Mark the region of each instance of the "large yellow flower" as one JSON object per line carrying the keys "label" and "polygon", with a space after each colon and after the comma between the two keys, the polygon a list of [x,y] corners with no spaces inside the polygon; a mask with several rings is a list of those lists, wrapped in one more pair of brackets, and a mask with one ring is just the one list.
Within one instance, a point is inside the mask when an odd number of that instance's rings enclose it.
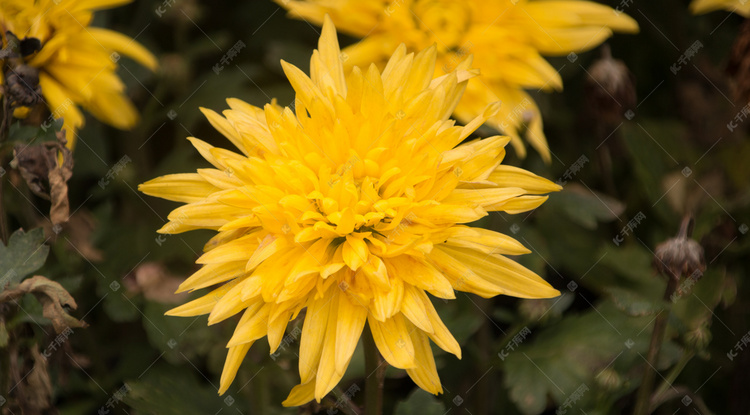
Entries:
{"label": "large yellow flower", "polygon": [[750,17],[750,1],[744,0],[694,0],[690,5],[691,12],[695,14],[701,14],[722,9],[739,14],[745,17]]}
{"label": "large yellow flower", "polygon": [[455,70],[433,80],[437,51],[433,46],[417,54],[407,54],[405,45],[398,47],[382,73],[374,65],[345,74],[333,23],[327,19],[311,64],[311,77],[286,62],[281,64],[296,93],[294,109],[269,104],[261,109],[236,99],[227,99],[231,109],[221,115],[203,108],[208,120],[240,150],[241,154],[214,147],[196,138],[188,138],[214,168],[160,177],[139,186],[144,193],[187,204],[174,210],[160,233],[176,233],[200,228],[218,230],[197,262],[204,266],[181,285],[181,292],[221,284],[206,295],[168,312],[174,316],[208,315],[210,325],[242,312],[231,340],[219,391],[226,392],[252,342],[267,336],[272,354],[279,346],[288,323],[306,308],[299,352],[300,383],[283,404],[296,405],[324,397],[343,376],[366,323],[382,356],[394,367],[405,369],[417,385],[434,394],[442,391],[429,341],[460,357],[460,347],[440,319],[427,294],[444,299],[455,298],[454,289],[489,297],[501,294],[529,298],[546,298],[560,294],[540,277],[505,256],[530,252],[514,239],[493,231],[461,225],[480,219],[490,211],[517,213],[534,209],[548,198],[539,194],[560,190],[558,185],[519,168],[500,165],[508,138],[499,136],[460,144],[496,112],[499,106],[493,104],[463,128],[449,118],[475,70],[470,69],[470,58],[457,64]]}
{"label": "large yellow flower", "polygon": [[0,0],[0,23],[3,33],[10,31],[20,39],[31,37],[39,39],[42,45],[41,50],[27,59],[27,64],[39,70],[39,81],[46,104],[54,118],[64,118],[64,127],[67,131],[68,144],[71,148],[75,143],[76,130],[84,125],[84,118],[78,106],[82,106],[100,120],[121,129],[133,128],[138,119],[138,112],[125,94],[124,84],[115,73],[120,54],[130,57],[152,70],[157,67],[157,61],[151,53],[133,39],[114,31],[89,26],[95,10],[109,8],[128,3],[133,0]]}
{"label": "large yellow flower", "polygon": [[436,43],[438,54],[438,67],[442,73],[450,73],[466,55],[473,54],[476,66],[482,71],[482,76],[469,82],[465,97],[455,110],[456,119],[466,122],[481,114],[488,103],[502,101],[501,109],[490,120],[490,125],[512,137],[512,143],[519,156],[526,156],[525,148],[519,137],[523,134],[530,144],[549,162],[550,156],[538,106],[523,88],[530,88],[543,90],[562,89],[562,81],[558,71],[540,55],[564,55],[593,48],[612,35],[613,31],[638,32],[637,23],[629,17],[608,7],[587,1],[479,0],[275,0],[289,10],[292,16],[320,24],[325,14],[329,14],[340,30],[364,39],[344,50],[349,59],[348,66],[367,64],[374,61],[383,64],[398,44],[405,43],[410,50],[420,50]]}

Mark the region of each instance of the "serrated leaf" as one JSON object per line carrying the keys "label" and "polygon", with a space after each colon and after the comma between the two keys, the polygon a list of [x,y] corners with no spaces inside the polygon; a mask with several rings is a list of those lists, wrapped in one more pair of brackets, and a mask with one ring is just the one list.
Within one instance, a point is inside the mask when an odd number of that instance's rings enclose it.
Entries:
{"label": "serrated leaf", "polygon": [[36,228],[29,232],[24,232],[23,229],[19,229],[10,236],[7,247],[0,244],[0,293],[3,292],[6,286],[20,282],[27,276],[39,269],[44,264],[50,248],[45,244],[44,232],[42,228]]}

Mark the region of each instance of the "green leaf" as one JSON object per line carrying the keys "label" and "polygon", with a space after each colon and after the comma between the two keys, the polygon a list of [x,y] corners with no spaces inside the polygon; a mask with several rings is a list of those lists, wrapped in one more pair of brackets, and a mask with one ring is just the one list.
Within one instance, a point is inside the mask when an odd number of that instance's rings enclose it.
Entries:
{"label": "green leaf", "polygon": [[[436,397],[425,391],[417,387],[409,396],[406,400],[397,404],[394,414],[397,415],[411,415],[415,414],[426,415],[443,415],[445,412],[445,407]],[[461,399],[459,396],[457,399]]]}
{"label": "green leaf", "polygon": [[[578,315],[570,315],[554,325],[531,333],[532,339],[528,339],[514,350],[504,349],[505,383],[510,386],[510,397],[524,414],[540,414],[547,408],[549,396],[556,406],[563,405],[583,384],[588,389],[575,407],[588,410],[595,405],[594,398],[599,392],[596,377],[606,366],[625,373],[635,365],[643,365],[642,356],[648,347],[649,335],[639,335],[647,331],[653,317],[633,317],[621,312],[612,302],[606,301],[595,305],[593,309]],[[675,348],[665,345],[662,354],[661,368],[675,359],[677,352]]]}
{"label": "green leaf", "polygon": [[41,126],[35,126],[23,125],[20,121],[15,123],[10,126],[8,136],[10,142],[20,142],[28,144],[33,143],[38,144],[44,142],[57,142],[56,133],[62,129],[63,119],[59,118],[60,119],[48,119],[43,122]]}
{"label": "green leaf", "polygon": [[664,309],[664,306],[658,302],[653,301],[653,299],[646,297],[635,291],[616,287],[612,287],[607,289],[614,303],[619,309],[632,316],[643,316],[655,314]]}
{"label": "green leaf", "polygon": [[[666,121],[645,121],[638,123],[624,123],[622,129],[623,140],[628,151],[634,168],[636,179],[640,182],[640,186],[632,186],[645,194],[657,213],[664,219],[670,219],[671,211],[667,203],[658,203],[667,192],[663,185],[662,181],[670,172],[681,171],[686,167],[679,160],[694,160],[698,158],[685,154],[691,152],[686,149],[690,141],[685,139],[685,130],[683,125],[679,123]],[[690,169],[682,171],[685,177],[690,177],[692,173]]]}
{"label": "green leaf", "polygon": [[165,312],[174,307],[174,305],[163,304],[150,301],[146,301],[144,307],[144,318],[142,322],[151,344],[157,349],[162,351],[166,360],[174,364],[183,364],[187,358],[192,360],[194,356],[206,354],[217,340],[218,333],[216,327],[207,326],[205,316],[187,318],[183,317],[165,316]]}
{"label": "green leaf", "polygon": [[221,412],[233,413],[235,408],[240,408],[244,405],[235,401],[236,397],[230,395],[218,396],[217,390],[208,385],[199,383],[194,375],[188,371],[158,366],[148,370],[142,378],[136,381],[125,381],[128,391],[124,396],[123,401],[141,414],[166,415],[190,415],[213,414]]}
{"label": "green leaf", "polygon": [[32,273],[41,268],[45,261],[49,252],[49,248],[45,243],[44,232],[42,228],[38,228],[26,233],[21,228],[10,236],[7,247],[0,244],[0,293],[4,291],[5,287],[10,284],[14,284],[19,282]]}
{"label": "green leaf", "polygon": [[[705,322],[710,321],[714,315],[713,310],[720,303],[724,287],[725,277],[725,272],[711,269],[709,268],[697,283],[685,277],[672,298],[675,303],[672,309],[675,318],[671,321],[677,326],[678,331],[687,331],[695,329],[699,327]],[[724,324],[720,320],[719,325]]]}
{"label": "green leaf", "polygon": [[625,206],[620,202],[613,198],[586,188],[575,183],[570,183],[565,186],[562,192],[551,195],[547,203],[546,209],[554,209],[559,211],[581,226],[587,229],[596,229],[598,222],[606,222],[618,219],[620,215],[624,212]]}

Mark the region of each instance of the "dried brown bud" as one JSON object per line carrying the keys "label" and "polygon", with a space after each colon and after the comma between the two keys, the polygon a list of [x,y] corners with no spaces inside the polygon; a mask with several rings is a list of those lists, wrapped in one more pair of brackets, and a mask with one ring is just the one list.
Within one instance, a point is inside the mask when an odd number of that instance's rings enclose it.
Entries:
{"label": "dried brown bud", "polygon": [[624,116],[631,118],[636,105],[636,99],[635,79],[633,75],[622,61],[612,58],[609,46],[605,44],[602,48],[602,55],[587,71],[588,75],[586,82],[586,99],[592,116],[608,123],[619,123]]}
{"label": "dried brown bud", "polygon": [[12,107],[23,106],[33,106],[41,100],[41,89],[39,83],[39,75],[37,69],[24,64],[20,64],[10,69],[6,73],[6,89],[10,98]]}
{"label": "dried brown bud", "polygon": [[702,274],[706,267],[703,249],[698,242],[690,238],[692,234],[693,220],[691,216],[686,216],[683,220],[680,230],[677,236],[666,241],[657,246],[655,253],[655,259],[654,264],[657,270],[674,281],[679,281],[684,275],[697,280]]}
{"label": "dried brown bud", "polygon": [[183,89],[189,84],[189,81],[192,77],[190,66],[185,58],[178,54],[175,53],[171,54],[165,54],[161,59],[160,66],[161,70],[160,73],[164,81],[165,82],[176,88]]}

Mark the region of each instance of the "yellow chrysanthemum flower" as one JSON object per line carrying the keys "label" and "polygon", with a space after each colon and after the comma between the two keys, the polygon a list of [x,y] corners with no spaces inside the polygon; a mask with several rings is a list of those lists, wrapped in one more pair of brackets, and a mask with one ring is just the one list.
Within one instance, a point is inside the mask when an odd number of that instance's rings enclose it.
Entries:
{"label": "yellow chrysanthemum flower", "polygon": [[31,37],[39,39],[42,45],[41,50],[26,59],[26,63],[39,70],[39,81],[46,104],[54,118],[63,118],[69,147],[74,146],[76,130],[84,125],[84,116],[77,106],[82,106],[100,120],[121,129],[133,128],[138,119],[138,112],[125,94],[125,85],[115,73],[120,54],[130,57],[152,70],[156,69],[157,61],[149,51],[133,39],[114,31],[89,26],[92,20],[94,11],[113,7],[128,3],[133,0],[0,0],[0,23],[3,32],[10,31],[20,39]]}
{"label": "yellow chrysanthemum flower", "polygon": [[299,352],[300,383],[283,404],[293,406],[324,397],[343,377],[366,322],[384,359],[395,367],[405,369],[418,386],[435,394],[442,391],[429,341],[460,358],[461,349],[439,317],[427,294],[446,299],[455,298],[454,289],[489,297],[501,294],[527,298],[549,298],[560,294],[536,274],[504,256],[530,252],[514,239],[492,231],[460,225],[478,220],[491,211],[517,213],[536,208],[548,198],[539,194],[560,190],[556,184],[519,168],[501,165],[508,138],[499,136],[462,143],[475,129],[496,113],[499,105],[491,105],[464,128],[449,119],[475,70],[470,69],[470,58],[456,65],[455,70],[433,80],[438,51],[433,46],[417,54],[407,54],[405,45],[398,47],[382,73],[373,65],[364,71],[356,67],[346,76],[333,23],[326,18],[318,49],[312,54],[310,78],[296,67],[282,61],[283,69],[297,94],[293,110],[270,103],[262,109],[233,98],[223,116],[203,108],[210,123],[233,143],[243,154],[216,148],[196,138],[188,138],[214,168],[156,178],[139,186],[144,193],[187,204],[173,211],[161,233],[176,233],[201,228],[219,231],[197,262],[204,266],[181,285],[181,291],[220,286],[204,296],[170,311],[171,316],[207,315],[211,325],[243,312],[230,341],[219,393],[227,390],[248,350],[255,341],[267,336],[272,354],[278,348],[289,321],[306,308]]}
{"label": "yellow chrysanthemum flower", "polygon": [[750,2],[746,0],[694,0],[690,5],[690,9],[693,14],[701,14],[723,9],[732,12],[739,14],[745,17],[750,17]]}
{"label": "yellow chrysanthemum flower", "polygon": [[440,73],[450,73],[466,55],[473,54],[476,66],[482,71],[482,76],[470,82],[464,98],[455,110],[455,117],[464,123],[481,114],[488,103],[500,101],[502,105],[489,124],[511,137],[513,146],[520,156],[525,156],[526,150],[519,137],[522,133],[531,145],[549,162],[551,156],[543,130],[539,108],[524,88],[545,90],[562,89],[562,80],[557,71],[541,55],[564,55],[593,48],[612,35],[613,31],[638,32],[638,25],[633,19],[608,7],[588,1],[526,0],[310,0],[296,1],[275,0],[290,11],[291,16],[320,24],[325,14],[329,14],[341,31],[364,39],[343,50],[348,57],[347,66],[356,66],[373,62],[383,64],[398,44],[405,43],[410,50],[421,50],[433,44],[437,45]]}

